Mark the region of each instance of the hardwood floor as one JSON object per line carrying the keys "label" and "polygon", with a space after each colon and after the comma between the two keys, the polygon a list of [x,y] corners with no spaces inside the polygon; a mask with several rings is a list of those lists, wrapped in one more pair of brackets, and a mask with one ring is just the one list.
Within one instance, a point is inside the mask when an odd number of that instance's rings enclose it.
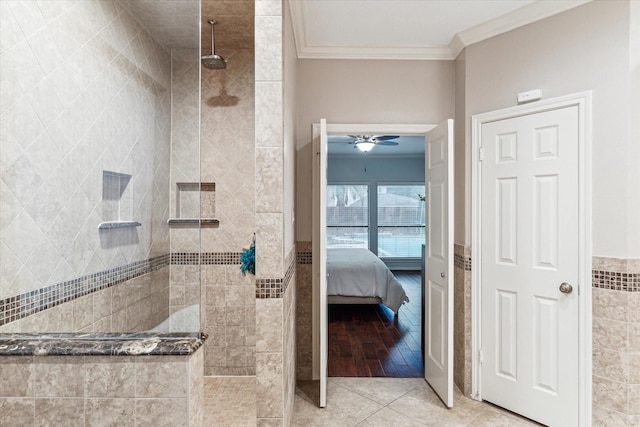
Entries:
{"label": "hardwood floor", "polygon": [[328,375],[339,377],[392,377],[403,378],[424,376],[423,360],[421,348],[421,285],[420,272],[406,271],[397,271],[393,273],[402,284],[409,298],[410,302],[402,306],[396,319],[391,310],[382,305],[329,305],[328,350]]}

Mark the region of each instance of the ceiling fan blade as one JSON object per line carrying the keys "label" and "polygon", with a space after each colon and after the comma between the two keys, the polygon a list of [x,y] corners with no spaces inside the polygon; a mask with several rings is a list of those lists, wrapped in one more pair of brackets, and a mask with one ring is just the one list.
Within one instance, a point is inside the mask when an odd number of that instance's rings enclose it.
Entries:
{"label": "ceiling fan blade", "polygon": [[331,143],[351,143],[355,140],[353,138],[349,136],[340,135],[330,136],[332,135],[328,136],[328,142]]}
{"label": "ceiling fan blade", "polygon": [[385,140],[378,142],[377,141],[376,145],[389,146],[395,146],[399,145],[399,143],[394,141],[383,141]]}
{"label": "ceiling fan blade", "polygon": [[399,136],[397,135],[377,135],[370,138],[379,141],[385,141],[399,138]]}

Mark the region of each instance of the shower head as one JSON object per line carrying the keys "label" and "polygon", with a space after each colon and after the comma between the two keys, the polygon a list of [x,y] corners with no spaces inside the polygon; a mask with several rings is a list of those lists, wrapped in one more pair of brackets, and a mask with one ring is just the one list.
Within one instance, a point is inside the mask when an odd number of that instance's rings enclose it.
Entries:
{"label": "shower head", "polygon": [[216,24],[216,20],[208,20],[208,22],[211,26],[211,55],[201,56],[202,65],[210,69],[222,69],[226,68],[226,61],[220,56],[215,54],[214,33],[214,24]]}

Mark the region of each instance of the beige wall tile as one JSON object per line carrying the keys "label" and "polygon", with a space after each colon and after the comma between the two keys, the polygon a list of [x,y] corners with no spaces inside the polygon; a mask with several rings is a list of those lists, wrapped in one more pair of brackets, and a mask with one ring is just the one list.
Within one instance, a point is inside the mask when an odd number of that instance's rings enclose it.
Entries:
{"label": "beige wall tile", "polygon": [[204,348],[200,347],[195,353],[191,355],[188,362],[189,366],[189,394],[188,398],[189,412],[189,426],[201,426],[203,419],[204,391]]}
{"label": "beige wall tile", "polygon": [[634,322],[628,324],[629,341],[628,345],[628,349],[630,353],[640,354],[640,322]]}
{"label": "beige wall tile", "polygon": [[0,397],[0,411],[3,420],[6,420],[11,423],[11,426],[22,426],[26,427],[35,425],[34,413],[35,411],[35,400],[31,398],[20,398]]}
{"label": "beige wall tile", "polygon": [[631,293],[627,293],[627,299],[629,319],[630,322],[640,322],[640,292],[633,292]]}
{"label": "beige wall tile", "polygon": [[264,212],[271,213],[283,211],[283,152],[281,148],[256,148],[256,212]]}
{"label": "beige wall tile", "polygon": [[633,384],[628,386],[629,390],[629,394],[628,396],[629,402],[629,406],[628,415],[640,415],[640,384]]}
{"label": "beige wall tile", "polygon": [[278,81],[257,81],[255,85],[255,94],[256,112],[255,119],[256,139],[255,143],[257,148],[268,147],[283,147],[283,89],[282,82]]}
{"label": "beige wall tile", "polygon": [[624,384],[617,382],[595,375],[593,377],[593,401],[594,405],[598,405],[607,409],[611,409],[618,412],[626,413],[627,409],[628,395],[628,389]]}
{"label": "beige wall tile", "polygon": [[618,321],[627,321],[628,317],[631,312],[627,310],[627,301],[629,297],[629,293],[625,292],[596,288],[592,288],[592,306],[593,316],[606,319]]}
{"label": "beige wall tile", "polygon": [[187,361],[186,357],[178,356],[140,356],[135,358],[135,367],[136,397],[171,398],[179,398],[187,396],[187,388],[185,379],[187,376]]}
{"label": "beige wall tile", "polygon": [[84,411],[84,420],[86,426],[103,426],[108,427],[135,426],[135,400],[123,398],[113,398],[109,399],[86,399]]}
{"label": "beige wall tile", "polygon": [[256,299],[256,352],[283,352],[283,299]]}
{"label": "beige wall tile", "polygon": [[284,276],[283,261],[283,213],[256,213],[256,227],[257,231],[256,246],[256,277],[265,278],[281,278]]}
{"label": "beige wall tile", "polygon": [[[217,326],[225,326],[226,320],[225,311],[225,307],[205,306],[204,325],[206,329],[210,335],[209,339],[213,338],[216,325]],[[221,330],[224,331],[224,328]]]}
{"label": "beige wall tile", "polygon": [[601,348],[614,349],[617,351],[627,351],[628,347],[628,331],[629,327],[627,322],[622,322],[609,320],[597,317],[593,317],[593,344],[594,348]]}
{"label": "beige wall tile", "polygon": [[616,411],[610,409],[600,405],[594,403],[593,408],[592,426],[624,426],[628,424],[626,424],[627,418],[626,414]]}
{"label": "beige wall tile", "polygon": [[34,378],[34,366],[32,357],[16,356],[2,356],[0,359],[0,396],[5,397],[24,397],[33,396]]}
{"label": "beige wall tile", "polygon": [[625,272],[627,268],[626,260],[619,258],[606,257],[602,257],[594,256],[592,259],[592,268],[595,270],[599,270],[619,272]]}
{"label": "beige wall tile", "polygon": [[136,422],[136,426],[145,427],[158,427],[162,426],[171,427],[176,427],[187,426],[188,420],[188,407],[186,399],[157,399],[135,399]]}
{"label": "beige wall tile", "polygon": [[282,427],[286,425],[283,418],[258,418],[256,423],[257,427]]}
{"label": "beige wall tile", "polygon": [[34,377],[33,390],[34,396],[49,397],[84,397],[85,373],[84,366],[85,356],[75,356],[73,357],[61,356],[34,357]]}
{"label": "beige wall tile", "polygon": [[35,400],[35,426],[73,426],[84,427],[84,399],[80,398],[41,398]]}
{"label": "beige wall tile", "polygon": [[629,353],[629,384],[640,384],[640,353]]}
{"label": "beige wall tile", "polygon": [[256,16],[255,22],[256,74],[256,81],[281,81],[283,75],[282,71],[283,67],[282,58],[282,17],[276,16]]}
{"label": "beige wall tile", "polygon": [[629,379],[629,354],[626,352],[620,352],[613,350],[601,348],[593,348],[593,374],[604,378],[623,383],[627,383]]}
{"label": "beige wall tile", "polygon": [[[16,196],[10,203],[22,203],[24,208],[14,221],[23,234],[22,239],[14,232],[4,233],[1,239],[16,255],[22,269],[16,271],[19,286],[7,286],[1,282],[2,297],[39,288],[45,284],[58,283],[141,259],[146,259],[151,249],[166,246],[168,238],[165,209],[156,209],[164,201],[162,194],[153,190],[151,183],[168,189],[170,102],[169,92],[170,58],[131,17],[113,2],[87,1],[69,8],[57,8],[58,2],[17,2],[11,6],[11,19],[3,21],[3,44],[11,40],[3,52],[3,70],[21,70],[3,74],[1,102],[6,120],[2,119],[3,147],[3,181]],[[136,191],[131,213],[148,226],[155,219],[154,226],[137,228],[137,241],[126,240],[130,245],[115,247],[103,244],[107,242],[121,245],[126,241],[111,238],[118,232],[106,233],[102,242],[94,228],[103,220],[102,199],[102,169],[120,172],[135,171]],[[17,23],[27,23],[29,38],[25,40],[5,37]],[[15,141],[28,148],[13,156]],[[46,31],[35,26],[34,22],[47,22]],[[30,174],[11,174],[29,166]],[[47,13],[41,14],[40,10],[56,10],[55,19]],[[23,251],[35,242],[41,242],[29,253]],[[88,327],[92,322],[81,322],[77,329]],[[92,321],[106,317],[105,313],[98,313]],[[86,24],[90,15],[92,31]],[[110,62],[114,67],[101,67]],[[147,198],[151,203],[140,203]]]}
{"label": "beige wall tile", "polygon": [[283,1],[279,0],[256,0],[255,5],[255,16],[282,16],[282,11]]}
{"label": "beige wall tile", "polygon": [[284,409],[283,394],[283,358],[282,353],[256,353],[256,385],[257,407],[257,418],[263,418],[282,417]]}
{"label": "beige wall tile", "polygon": [[90,397],[99,397],[122,398],[135,397],[135,361],[133,357],[121,357],[93,356],[85,359],[85,396]]}

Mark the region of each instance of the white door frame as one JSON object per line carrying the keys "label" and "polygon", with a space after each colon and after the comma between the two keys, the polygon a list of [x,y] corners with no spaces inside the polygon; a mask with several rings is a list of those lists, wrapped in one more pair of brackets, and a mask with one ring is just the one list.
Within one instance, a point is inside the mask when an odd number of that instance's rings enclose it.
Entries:
{"label": "white door frame", "polygon": [[592,244],[592,188],[591,183],[592,171],[591,158],[592,98],[591,91],[570,95],[485,113],[472,116],[471,167],[471,230],[473,265],[471,273],[472,299],[472,343],[472,397],[477,400],[482,400],[482,392],[480,372],[481,326],[481,247],[482,231],[480,227],[481,221],[481,178],[480,145],[482,138],[482,125],[486,123],[573,106],[578,106],[579,146],[578,150],[579,174],[579,254],[579,370],[580,380],[579,413],[580,425],[591,425],[592,407],[592,325],[591,296]]}
{"label": "white door frame", "polygon": [[[371,134],[375,135],[384,134],[413,135],[425,134],[437,126],[433,124],[339,124],[327,123],[327,134]],[[316,380],[320,379],[320,342],[321,334],[319,322],[320,315],[319,310],[320,302],[319,285],[318,281],[319,279],[316,262],[320,258],[314,254],[313,258],[312,291],[312,378]],[[319,154],[320,128],[320,123],[314,123],[312,126],[312,139],[314,158],[314,165]],[[317,229],[315,218],[313,224],[312,236],[315,243],[320,239],[320,230]],[[319,188],[315,181],[318,177],[314,176],[313,195],[313,201],[317,200]],[[318,215],[315,208],[312,213],[314,218]],[[313,244],[313,249],[317,251],[317,243]]]}

